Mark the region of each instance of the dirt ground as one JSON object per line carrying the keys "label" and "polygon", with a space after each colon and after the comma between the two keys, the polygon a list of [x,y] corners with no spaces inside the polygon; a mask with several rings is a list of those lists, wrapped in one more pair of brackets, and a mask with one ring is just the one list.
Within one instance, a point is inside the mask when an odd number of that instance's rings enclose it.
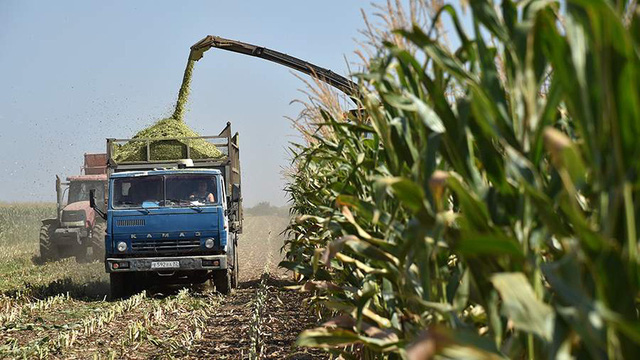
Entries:
{"label": "dirt ground", "polygon": [[0,242],[0,273],[3,277],[0,281],[0,358],[105,359],[167,359],[171,358],[252,359],[326,359],[326,354],[313,350],[295,348],[294,343],[299,332],[316,324],[317,320],[310,309],[306,307],[304,294],[285,288],[291,284],[290,277],[276,266],[281,258],[280,249],[284,241],[281,233],[287,221],[285,217],[256,216],[246,218],[244,232],[239,241],[240,273],[240,287],[231,294],[223,296],[201,288],[155,290],[138,294],[127,300],[107,302],[108,280],[102,263],[77,264],[73,258],[39,265],[35,260],[35,246],[8,241]]}

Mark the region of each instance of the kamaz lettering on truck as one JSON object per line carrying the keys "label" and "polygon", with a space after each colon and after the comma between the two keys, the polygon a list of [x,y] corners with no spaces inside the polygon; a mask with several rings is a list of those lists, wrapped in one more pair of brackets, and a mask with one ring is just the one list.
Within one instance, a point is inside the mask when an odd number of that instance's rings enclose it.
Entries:
{"label": "kamaz lettering on truck", "polygon": [[[240,195],[240,177],[238,135],[232,136],[229,122],[219,136],[191,138],[151,139],[107,139],[108,199],[106,211],[92,200],[92,207],[106,219],[105,256],[105,267],[110,276],[112,298],[126,297],[154,284],[189,284],[211,282],[220,293],[228,293],[238,284],[238,271],[237,240],[242,228],[242,205]],[[119,145],[131,141],[146,141],[146,153],[142,161],[117,161],[114,153]],[[223,153],[224,157],[212,159],[206,158],[191,159],[189,143],[195,139],[203,139],[213,144]],[[165,156],[160,160],[155,159],[154,150],[159,146],[171,146],[180,148],[181,158],[167,160]]]}

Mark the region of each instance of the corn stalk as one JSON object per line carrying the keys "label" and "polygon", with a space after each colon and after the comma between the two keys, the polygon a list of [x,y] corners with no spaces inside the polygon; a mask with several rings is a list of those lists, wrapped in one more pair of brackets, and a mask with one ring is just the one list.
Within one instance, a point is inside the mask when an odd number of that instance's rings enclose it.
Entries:
{"label": "corn stalk", "polygon": [[[429,358],[438,355],[450,358],[636,358],[640,353],[640,327],[637,298],[639,288],[638,251],[640,136],[640,12],[628,12],[624,1],[568,0],[564,9],[555,1],[502,1],[497,8],[491,0],[469,1],[471,34],[467,33],[455,8],[445,3],[434,16],[434,25],[444,16],[452,22],[458,48],[450,51],[435,35],[434,27],[415,26],[394,32],[403,40],[378,44],[378,53],[364,73],[357,75],[367,93],[361,105],[367,121],[345,120],[319,107],[315,130],[305,132],[313,141],[292,147],[295,169],[287,187],[297,219],[290,224],[286,260],[280,265],[301,274],[315,300],[335,316],[319,328],[307,330],[299,336],[298,345],[325,348],[346,358]],[[625,27],[625,13],[631,13],[629,25]]]}

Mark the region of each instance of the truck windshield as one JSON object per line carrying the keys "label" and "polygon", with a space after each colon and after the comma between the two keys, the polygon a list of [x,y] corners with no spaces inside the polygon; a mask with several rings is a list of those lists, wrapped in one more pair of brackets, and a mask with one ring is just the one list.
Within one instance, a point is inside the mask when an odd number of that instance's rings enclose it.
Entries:
{"label": "truck windshield", "polygon": [[183,174],[160,176],[149,176],[129,178],[119,178],[114,180],[113,203],[113,208],[131,208],[142,207],[146,208],[170,206],[176,207],[187,206],[200,206],[217,203],[218,199],[215,175]]}
{"label": "truck windshield", "polygon": [[163,199],[163,178],[160,176],[146,176],[142,177],[116,179],[114,182],[113,197],[113,206],[118,208],[139,207],[156,207],[160,206]]}
{"label": "truck windshield", "polygon": [[209,203],[215,203],[217,199],[217,191],[215,176],[209,175],[168,175],[165,177],[166,185],[166,206],[182,206],[203,205]]}

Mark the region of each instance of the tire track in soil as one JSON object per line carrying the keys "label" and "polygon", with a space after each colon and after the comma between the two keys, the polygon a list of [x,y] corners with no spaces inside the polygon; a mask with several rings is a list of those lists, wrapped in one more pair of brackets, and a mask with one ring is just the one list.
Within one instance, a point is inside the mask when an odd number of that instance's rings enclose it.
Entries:
{"label": "tire track in soil", "polygon": [[292,285],[277,266],[282,256],[280,252],[284,239],[281,233],[287,225],[288,218],[262,216],[250,218],[251,222],[245,228],[245,235],[239,239],[240,274],[241,286],[230,295],[225,297],[215,313],[211,314],[207,322],[208,331],[202,340],[196,343],[193,352],[189,353],[189,358],[242,359],[249,359],[252,346],[252,329],[253,317],[260,289],[262,276],[266,286],[266,299],[261,309],[259,327],[260,340],[256,352],[260,359],[327,359],[326,354],[318,350],[296,349],[294,345],[298,334],[303,330],[317,325],[317,320],[303,304],[305,296],[299,292],[285,289],[285,286]]}
{"label": "tire track in soil", "polygon": [[250,283],[244,283],[241,288],[235,290],[231,295],[224,297],[217,311],[209,316],[206,322],[206,326],[210,331],[204,334],[204,338],[195,344],[194,349],[187,357],[197,359],[247,359],[250,346],[249,330],[252,310],[251,303],[255,295],[255,289],[256,284]]}
{"label": "tire track in soil", "polygon": [[316,325],[318,321],[310,309],[304,306],[306,295],[294,290],[286,290],[286,286],[295,284],[289,280],[270,277],[267,282],[268,294],[262,328],[263,359],[295,359],[299,360],[316,359],[324,359],[328,357],[326,353],[317,349],[295,348],[294,344],[299,333]]}
{"label": "tire track in soil", "polygon": [[[237,359],[243,359],[248,358],[252,348],[251,330],[254,301],[260,281],[260,275],[271,266],[272,254],[270,250],[273,236],[273,225],[278,220],[270,222],[262,217],[253,218],[245,233],[250,236],[239,238],[239,250],[240,264],[242,271],[240,278],[244,280],[232,294],[224,298],[220,311],[214,314],[207,320],[207,326],[216,330],[206,335],[199,345],[195,355],[196,358]],[[258,229],[267,229],[266,234]],[[262,237],[266,235],[266,240]]]}

